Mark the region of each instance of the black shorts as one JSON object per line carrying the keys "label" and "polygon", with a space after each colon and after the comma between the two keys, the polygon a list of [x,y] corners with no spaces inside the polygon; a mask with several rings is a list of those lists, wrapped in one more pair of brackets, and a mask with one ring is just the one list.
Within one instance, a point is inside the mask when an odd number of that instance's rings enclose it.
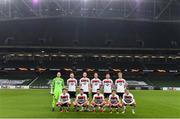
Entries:
{"label": "black shorts", "polygon": [[114,104],[116,105],[110,105],[110,107],[120,107],[120,105],[118,104]]}
{"label": "black shorts", "polygon": [[[129,104],[130,107],[131,106],[137,106],[134,104]],[[127,106],[128,104],[124,104],[122,105]]]}
{"label": "black shorts", "polygon": [[75,106],[82,107],[80,106],[81,104],[83,108],[84,106],[85,108],[85,103],[79,103],[80,105],[77,105]]}
{"label": "black shorts", "polygon": [[70,92],[69,90],[68,94],[69,92],[70,98],[76,98],[76,92]]}
{"label": "black shorts", "polygon": [[67,103],[65,103],[60,106],[62,107],[68,107],[70,105]]}
{"label": "black shorts", "polygon": [[[95,103],[94,107],[98,107],[97,103],[96,105]],[[101,104],[100,107],[103,107],[104,105],[105,104]]]}
{"label": "black shorts", "polygon": [[109,97],[111,93],[104,93],[104,97],[106,98],[110,98]]}
{"label": "black shorts", "polygon": [[118,93],[117,91],[117,96],[118,94],[119,98],[123,98],[123,94],[125,93]]}
{"label": "black shorts", "polygon": [[92,98],[94,95],[95,94],[97,93],[93,92],[92,92]]}
{"label": "black shorts", "polygon": [[85,92],[83,93],[87,95],[87,98],[89,98],[89,92]]}

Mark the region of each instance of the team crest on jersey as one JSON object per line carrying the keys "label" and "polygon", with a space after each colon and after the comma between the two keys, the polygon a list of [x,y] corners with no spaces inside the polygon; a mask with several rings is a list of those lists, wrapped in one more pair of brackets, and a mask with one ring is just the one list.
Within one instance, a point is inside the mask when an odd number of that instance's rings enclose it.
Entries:
{"label": "team crest on jersey", "polygon": [[108,82],[106,85],[107,86],[109,86]]}
{"label": "team crest on jersey", "polygon": [[59,86],[61,83],[61,81],[56,81],[56,82]]}
{"label": "team crest on jersey", "polygon": [[119,83],[119,86],[122,86],[122,83]]}
{"label": "team crest on jersey", "polygon": [[95,83],[95,85],[98,85],[98,83]]}

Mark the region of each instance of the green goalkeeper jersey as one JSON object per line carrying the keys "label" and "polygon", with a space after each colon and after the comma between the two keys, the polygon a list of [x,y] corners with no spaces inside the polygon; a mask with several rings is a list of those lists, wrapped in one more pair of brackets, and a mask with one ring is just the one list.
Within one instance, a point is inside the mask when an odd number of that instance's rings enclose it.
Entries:
{"label": "green goalkeeper jersey", "polygon": [[51,85],[51,93],[57,94],[55,93],[57,93],[61,94],[62,92],[63,87],[64,89],[64,80],[62,78],[58,77],[57,77],[53,79]]}

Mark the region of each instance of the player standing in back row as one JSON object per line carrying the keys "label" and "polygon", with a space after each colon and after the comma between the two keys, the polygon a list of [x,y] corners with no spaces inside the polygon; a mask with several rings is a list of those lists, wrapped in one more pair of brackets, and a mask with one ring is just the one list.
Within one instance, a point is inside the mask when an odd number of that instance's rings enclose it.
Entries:
{"label": "player standing in back row", "polygon": [[57,77],[52,80],[51,87],[51,92],[49,92],[53,95],[52,108],[52,112],[54,112],[56,104],[58,101],[59,97],[62,93],[62,89],[64,88],[64,81],[61,77],[61,73],[59,71],[57,74]]}
{"label": "player standing in back row", "polygon": [[118,79],[115,80],[115,84],[117,95],[121,98],[122,98],[126,88],[128,85],[128,84],[125,79],[122,78],[122,74],[120,71],[118,74]]}
{"label": "player standing in back row", "polygon": [[94,73],[94,77],[91,81],[92,91],[92,97],[95,96],[93,95],[97,93],[97,89],[100,89],[100,87],[102,83],[100,79],[98,77],[98,73]]}
{"label": "player standing in back row", "polygon": [[105,77],[107,78],[103,80],[102,83],[104,91],[104,96],[105,98],[109,98],[109,96],[112,92],[113,82],[110,78],[110,74],[108,72]]}
{"label": "player standing in back row", "polygon": [[69,93],[71,98],[74,99],[76,96],[77,80],[74,78],[74,73],[70,73],[70,77],[67,81],[68,93]]}
{"label": "player standing in back row", "polygon": [[90,85],[90,80],[91,79],[87,78],[87,73],[85,72],[83,72],[83,76],[80,80],[79,82],[80,88],[81,89],[83,89],[84,94],[88,95],[86,96],[89,97]]}

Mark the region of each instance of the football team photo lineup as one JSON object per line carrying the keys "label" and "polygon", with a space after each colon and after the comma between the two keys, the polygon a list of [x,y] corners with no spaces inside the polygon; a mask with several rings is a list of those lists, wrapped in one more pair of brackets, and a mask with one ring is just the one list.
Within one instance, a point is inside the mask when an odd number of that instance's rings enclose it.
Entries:
{"label": "football team photo lineup", "polygon": [[[52,104],[52,112],[56,111],[55,110],[55,106],[59,107],[58,111],[63,112],[69,112],[71,106],[72,104],[75,112],[82,111],[90,111],[95,112],[98,110],[103,113],[106,108],[104,107],[108,107],[110,113],[114,112],[113,111],[113,108],[115,108],[115,112],[118,113],[120,112],[120,109],[122,109],[122,113],[123,115],[126,111],[126,106],[131,106],[132,108],[132,113],[135,114],[135,110],[136,104],[133,94],[129,92],[128,88],[127,90],[128,84],[124,78],[123,80],[122,73],[118,71],[118,79],[116,79],[114,83],[109,73],[105,73],[105,79],[101,81],[98,77],[98,72],[94,73],[94,77],[91,81],[88,77],[87,72],[83,72],[82,77],[79,81],[75,78],[74,73],[70,73],[70,77],[67,81],[67,86],[65,86],[65,84],[64,79],[61,78],[61,74],[62,73],[58,72],[57,77],[52,80],[51,85],[51,93],[53,97]],[[79,87],[79,89],[77,92],[77,87]],[[91,98],[90,96],[91,93]]]}
{"label": "football team photo lineup", "polygon": [[124,119],[153,118],[180,119],[180,0],[0,0],[0,119],[24,118],[35,119],[41,118],[44,119],[87,118],[108,119],[119,118]]}

